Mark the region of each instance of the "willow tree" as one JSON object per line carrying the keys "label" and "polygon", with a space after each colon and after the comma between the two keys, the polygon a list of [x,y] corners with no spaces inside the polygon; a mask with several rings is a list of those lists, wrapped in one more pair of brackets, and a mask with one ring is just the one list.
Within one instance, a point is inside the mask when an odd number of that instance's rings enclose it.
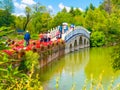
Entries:
{"label": "willow tree", "polygon": [[32,11],[30,7],[27,6],[25,9],[26,18],[25,23],[23,29],[25,31],[27,27],[27,26],[31,19],[31,15]]}

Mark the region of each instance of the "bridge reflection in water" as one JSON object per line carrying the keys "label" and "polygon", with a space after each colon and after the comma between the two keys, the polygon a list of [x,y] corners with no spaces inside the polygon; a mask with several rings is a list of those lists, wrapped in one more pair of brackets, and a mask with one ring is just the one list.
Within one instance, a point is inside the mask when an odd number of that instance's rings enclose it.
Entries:
{"label": "bridge reflection in water", "polygon": [[[43,82],[43,87],[44,85],[45,90],[56,90],[56,86],[55,88],[56,83],[56,79],[59,78],[58,84],[59,82],[59,86],[58,90],[71,90],[72,86],[75,85],[75,90],[82,90],[82,89],[85,84],[85,80],[87,79],[87,90],[91,89],[90,88],[91,82],[91,75],[92,73],[95,83],[93,84],[98,84],[97,82],[99,78],[99,77],[102,73],[102,82],[104,89],[104,90],[108,90],[108,88],[111,84],[112,79],[113,81],[113,88],[115,85],[116,87],[119,82],[120,84],[120,71],[115,72],[110,64],[110,60],[112,59],[110,54],[113,48],[85,48],[83,49],[79,49],[79,51],[76,51],[73,53],[66,54],[65,56],[61,58],[56,60],[47,66],[41,69],[40,76],[41,82]],[[114,80],[111,78],[114,77]],[[103,71],[104,69],[104,73]]]}
{"label": "bridge reflection in water", "polygon": [[45,90],[55,90],[56,80],[56,78],[60,77],[60,81],[59,83],[60,87],[59,90],[70,90],[73,83],[79,84],[78,86],[82,87],[86,78],[84,74],[85,74],[84,70],[86,66],[89,61],[89,48],[86,48],[82,49],[78,50],[80,51],[76,51],[73,53],[68,54],[61,58],[57,60],[53,60],[55,61],[42,68],[41,69],[40,74],[40,78],[43,83]]}

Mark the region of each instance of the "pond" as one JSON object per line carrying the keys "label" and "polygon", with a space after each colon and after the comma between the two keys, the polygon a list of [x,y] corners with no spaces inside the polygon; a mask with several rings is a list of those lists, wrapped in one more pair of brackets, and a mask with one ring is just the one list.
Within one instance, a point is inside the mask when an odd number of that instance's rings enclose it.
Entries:
{"label": "pond", "polygon": [[56,60],[55,60],[51,63],[40,70],[40,79],[44,88],[44,90],[56,90],[57,87],[57,90],[70,90],[73,88],[74,88],[73,90],[82,90],[85,88],[88,90],[90,90],[91,84],[93,89],[94,88],[96,90],[96,88],[104,88],[104,90],[108,90],[108,88],[113,87],[115,88],[119,83],[120,85],[120,71],[114,71],[111,65],[111,59],[112,61],[111,55],[113,48],[111,47],[107,48],[89,48],[81,49],[78,51],[73,52],[66,55]]}

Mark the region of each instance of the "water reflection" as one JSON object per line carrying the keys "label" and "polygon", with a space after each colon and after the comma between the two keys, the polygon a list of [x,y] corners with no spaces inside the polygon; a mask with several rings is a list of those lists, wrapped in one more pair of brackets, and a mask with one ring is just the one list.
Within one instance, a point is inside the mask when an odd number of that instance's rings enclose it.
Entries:
{"label": "water reflection", "polygon": [[103,71],[103,77],[102,77],[105,90],[107,90],[107,87],[110,83],[110,81],[113,75],[114,79],[114,85],[116,85],[119,81],[120,83],[120,73],[119,71],[115,73],[110,65],[110,62],[111,58],[110,54],[112,50],[112,48],[96,48],[88,49],[90,48],[86,48],[84,49],[80,49],[82,50],[78,51],[68,54],[61,58],[56,60],[43,68],[40,71],[40,78],[43,84],[45,90],[56,90],[56,86],[55,88],[56,82],[56,78],[59,78],[59,86],[58,90],[71,90],[73,84],[74,86],[75,84],[75,90],[81,90],[84,85],[84,81],[87,79],[88,81],[87,86],[87,90],[89,90],[88,88],[90,85],[90,79],[91,81],[90,75],[93,74],[93,76],[96,80]]}
{"label": "water reflection", "polygon": [[85,79],[84,70],[85,67],[89,61],[89,48],[85,48],[87,49],[82,49],[79,51],[77,51],[73,53],[68,54],[61,58],[57,60],[56,60],[50,64],[46,66],[40,70],[40,77],[41,81],[45,82],[44,85],[46,90],[51,90],[55,89],[56,79],[58,77],[60,78],[60,82],[59,83],[60,87],[59,90],[69,90],[71,87],[73,83],[79,84],[81,85],[77,85],[82,87],[84,83],[83,83]]}
{"label": "water reflection", "polygon": [[79,70],[84,69],[84,68],[87,64],[89,61],[89,48],[84,48],[86,49],[82,49],[79,51],[74,52],[68,55],[66,55],[64,59],[65,59],[65,67],[64,68],[66,72],[73,73],[73,74],[77,72]]}

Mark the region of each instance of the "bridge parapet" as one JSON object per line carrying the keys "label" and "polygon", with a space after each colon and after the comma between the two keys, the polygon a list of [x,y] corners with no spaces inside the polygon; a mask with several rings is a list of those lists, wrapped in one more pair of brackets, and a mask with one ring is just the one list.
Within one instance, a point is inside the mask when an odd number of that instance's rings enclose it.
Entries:
{"label": "bridge parapet", "polygon": [[75,29],[79,29],[84,30],[89,34],[91,33],[85,28],[81,26],[76,26]]}
{"label": "bridge parapet", "polygon": [[51,38],[55,38],[56,37],[56,33],[59,31],[58,27],[51,29],[50,34],[51,34]]}
{"label": "bridge parapet", "polygon": [[89,40],[90,36],[90,32],[86,29],[80,26],[76,26],[78,27],[75,27],[75,29],[71,31],[67,32],[63,35],[63,39],[67,42],[68,41],[73,37],[75,36],[82,35],[88,38]]}

